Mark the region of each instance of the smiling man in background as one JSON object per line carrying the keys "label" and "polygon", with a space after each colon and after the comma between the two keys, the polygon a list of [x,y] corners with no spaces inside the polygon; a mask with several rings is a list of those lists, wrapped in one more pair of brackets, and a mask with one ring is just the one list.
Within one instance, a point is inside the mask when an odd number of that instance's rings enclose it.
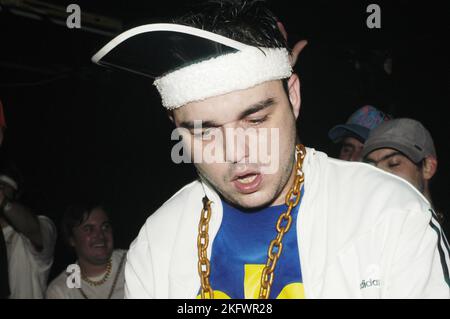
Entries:
{"label": "smiling man in background", "polygon": [[126,251],[118,249],[114,250],[113,234],[109,216],[101,205],[90,203],[71,205],[66,211],[62,223],[62,231],[67,244],[75,250],[77,257],[77,264],[80,270],[79,274],[81,278],[79,287],[72,286],[68,284],[70,274],[64,271],[56,278],[52,282],[49,286],[46,296],[47,299],[122,299],[124,295],[124,264]]}

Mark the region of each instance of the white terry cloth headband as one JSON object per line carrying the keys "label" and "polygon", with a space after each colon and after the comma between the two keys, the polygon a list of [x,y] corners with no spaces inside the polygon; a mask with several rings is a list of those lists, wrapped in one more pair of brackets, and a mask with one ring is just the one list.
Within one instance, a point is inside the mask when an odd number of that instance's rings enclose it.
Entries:
{"label": "white terry cloth headband", "polygon": [[0,181],[1,181],[7,184],[13,188],[13,189],[17,191],[18,190],[18,186],[16,182],[12,179],[9,177],[5,175],[0,175]]}
{"label": "white terry cloth headband", "polygon": [[216,33],[184,25],[168,23],[157,23],[139,26],[124,32],[113,39],[95,54],[91,59],[94,63],[143,75],[152,78],[162,98],[162,105],[168,109],[174,109],[193,101],[201,100],[235,91],[249,88],[267,81],[286,78],[293,74],[288,51],[284,48],[262,48],[251,46]]}
{"label": "white terry cloth headband", "polygon": [[169,110],[174,109],[193,101],[197,101],[235,91],[249,88],[267,81],[283,79],[289,77],[292,73],[292,69],[289,58],[289,54],[287,50],[283,48],[260,48],[248,46],[244,49],[235,53],[230,53],[204,61],[190,65],[165,75],[155,80],[154,84],[157,88],[161,96],[163,106]]}

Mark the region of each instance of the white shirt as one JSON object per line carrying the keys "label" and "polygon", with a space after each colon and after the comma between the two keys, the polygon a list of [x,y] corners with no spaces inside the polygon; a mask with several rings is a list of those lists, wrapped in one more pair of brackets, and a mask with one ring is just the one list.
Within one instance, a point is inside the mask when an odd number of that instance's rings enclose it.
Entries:
{"label": "white shirt", "polygon": [[[450,298],[450,292],[448,275],[449,261],[448,245],[426,199],[411,185],[402,179],[364,163],[346,162],[330,158],[325,154],[308,148],[303,167],[305,178],[304,187],[305,193],[298,213],[297,224],[298,244],[303,282],[306,298]],[[198,224],[202,207],[202,199],[205,194],[213,201],[209,232],[208,256],[211,257],[212,243],[219,229],[223,214],[221,201],[217,193],[206,185],[196,181],[184,187],[148,218],[128,252],[125,274],[126,283],[125,298],[195,298],[201,286],[197,268],[197,246]]]}
{"label": "white shirt", "polygon": [[22,234],[14,230],[12,226],[8,226],[2,229],[4,236],[7,249],[9,282],[11,292],[10,299],[40,299],[44,298],[48,276],[53,260],[54,247],[56,239],[56,229],[52,221],[48,218],[44,216],[38,216],[43,242],[43,249],[38,252],[28,238]]}
{"label": "white shirt", "polygon": [[[65,270],[51,282],[47,290],[46,297],[48,299],[85,299],[84,293],[88,299],[107,299],[112,290],[111,299],[124,299],[124,270],[126,251],[118,249],[113,251],[111,258],[112,266],[111,273],[106,282],[101,285],[93,286],[83,280],[80,281],[82,287],[78,288],[69,288],[67,284],[68,275]],[[97,277],[88,278],[93,281],[98,281],[103,278],[104,274],[102,274]]]}

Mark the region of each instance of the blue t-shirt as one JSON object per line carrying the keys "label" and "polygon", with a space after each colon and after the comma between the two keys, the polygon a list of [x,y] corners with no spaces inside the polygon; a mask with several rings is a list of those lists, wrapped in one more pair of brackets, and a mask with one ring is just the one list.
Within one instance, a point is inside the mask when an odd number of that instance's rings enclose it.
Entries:
{"label": "blue t-shirt", "polygon": [[[212,246],[210,284],[213,289],[215,298],[249,299],[258,298],[262,271],[267,261],[268,248],[271,241],[277,236],[276,225],[279,217],[287,208],[285,204],[265,208],[256,212],[243,212],[223,201],[223,221]],[[304,294],[297,237],[296,223],[300,202],[291,213],[293,220],[289,230],[283,239],[283,249],[274,273],[274,280],[269,298],[304,298]]]}

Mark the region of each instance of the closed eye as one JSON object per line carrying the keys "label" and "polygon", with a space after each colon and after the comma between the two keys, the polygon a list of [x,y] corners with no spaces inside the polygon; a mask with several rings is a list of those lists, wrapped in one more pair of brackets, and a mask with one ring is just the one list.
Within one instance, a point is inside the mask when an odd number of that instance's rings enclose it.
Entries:
{"label": "closed eye", "polygon": [[393,168],[398,166],[401,164],[397,162],[394,163],[390,163],[388,164],[389,168]]}
{"label": "closed eye", "polygon": [[247,119],[247,122],[251,123],[249,124],[257,125],[262,123],[266,121],[267,121],[268,117],[268,115],[265,115],[265,116],[257,118],[256,118]]}
{"label": "closed eye", "polygon": [[191,134],[195,137],[193,138],[203,139],[209,137],[216,128],[210,128],[203,130],[199,132],[191,132]]}

